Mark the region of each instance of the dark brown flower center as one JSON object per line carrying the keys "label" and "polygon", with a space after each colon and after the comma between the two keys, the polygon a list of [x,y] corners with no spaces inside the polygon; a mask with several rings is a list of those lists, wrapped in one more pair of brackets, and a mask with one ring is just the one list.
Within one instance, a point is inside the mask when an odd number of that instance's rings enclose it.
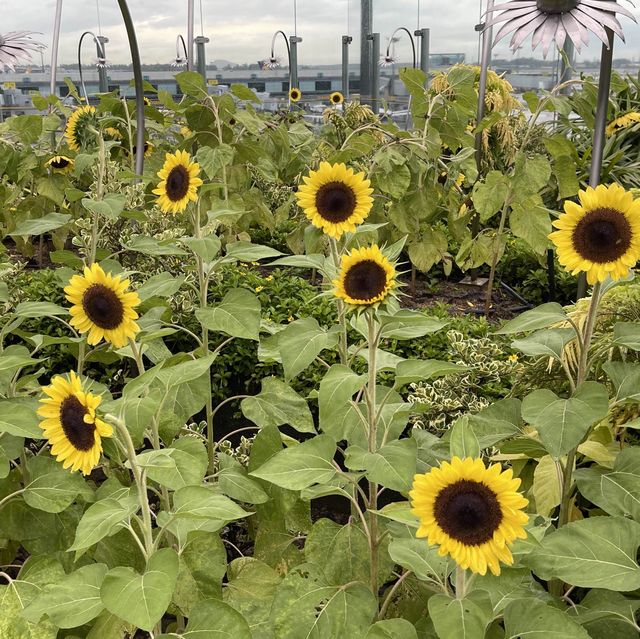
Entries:
{"label": "dark brown flower center", "polygon": [[623,213],[615,209],[605,208],[599,208],[590,211],[577,223],[572,235],[572,241],[575,251],[584,259],[597,263],[605,263],[617,260],[627,251],[630,246],[632,238],[632,229],[627,219]]}
{"label": "dark brown flower center", "polygon": [[342,98],[338,95],[334,95],[333,97],[332,95],[332,101],[335,103],[340,103],[341,99]]}
{"label": "dark brown flower center", "polygon": [[189,173],[186,167],[182,165],[177,165],[171,169],[166,182],[166,194],[169,199],[174,202],[180,201],[188,194],[190,179]]}
{"label": "dark brown flower center", "polygon": [[345,183],[336,181],[325,184],[319,188],[316,197],[316,207],[322,218],[332,223],[338,223],[343,222],[349,218],[353,213],[356,207],[356,197],[354,191]]}
{"label": "dark brown flower center", "polygon": [[539,11],[550,14],[566,13],[578,7],[580,0],[537,0],[537,7]]}
{"label": "dark brown flower center", "polygon": [[60,415],[60,419],[63,431],[66,437],[75,449],[85,452],[91,450],[95,442],[95,425],[84,423],[84,417],[87,413],[86,409],[78,399],[77,397],[72,395],[64,399],[61,405]]}
{"label": "dark brown flower center", "polygon": [[439,526],[452,538],[466,545],[480,545],[490,540],[502,521],[502,512],[495,493],[485,485],[479,482],[468,480],[460,480],[441,490],[435,501],[434,508],[434,516]]}
{"label": "dark brown flower center", "polygon": [[346,274],[344,282],[344,290],[352,299],[368,301],[378,296],[384,291],[387,284],[387,274],[384,268],[379,264],[372,260],[365,260],[350,267]]}
{"label": "dark brown flower center", "polygon": [[50,165],[54,168],[57,169],[62,169],[67,167],[70,163],[70,161],[64,158],[59,158],[51,161]]}
{"label": "dark brown flower center", "polygon": [[86,314],[93,323],[102,329],[111,330],[120,326],[124,318],[124,309],[121,301],[115,291],[102,284],[92,284],[85,292],[82,299],[82,307]]}

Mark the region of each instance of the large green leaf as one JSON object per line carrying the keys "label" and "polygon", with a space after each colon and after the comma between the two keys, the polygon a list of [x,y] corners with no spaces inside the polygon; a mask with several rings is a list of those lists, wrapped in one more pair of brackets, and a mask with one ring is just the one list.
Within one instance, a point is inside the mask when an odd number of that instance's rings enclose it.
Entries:
{"label": "large green leaf", "polygon": [[304,564],[293,569],[286,577],[278,589],[271,611],[271,619],[277,639],[363,639],[377,612],[378,608],[376,599],[366,585],[357,583],[339,587],[329,585],[320,568],[313,564]]}
{"label": "large green leaf", "polygon": [[632,403],[638,403],[640,400],[640,365],[622,362],[612,361],[604,364],[603,368],[612,381],[616,389],[616,394],[613,401],[617,404]]}
{"label": "large green leaf", "polygon": [[201,324],[209,330],[224,333],[232,337],[247,339],[258,341],[260,328],[260,303],[257,297],[251,292],[245,289],[237,288],[229,291],[218,306],[197,310],[196,315]]}
{"label": "large green leaf", "polygon": [[469,369],[465,366],[454,363],[436,360],[405,360],[398,363],[396,370],[395,384],[393,388],[399,388],[413,382],[435,379],[444,376],[458,374],[466,372]]}
{"label": "large green leaf", "polygon": [[105,609],[100,596],[100,587],[108,569],[105,564],[89,564],[68,575],[61,581],[46,586],[30,605],[23,612],[24,617],[34,623],[39,622],[42,616],[46,615],[58,628],[74,628],[87,623],[96,617]]}
{"label": "large green leaf", "polygon": [[640,600],[628,598],[619,593],[602,589],[591,589],[581,601],[570,610],[570,614],[586,629],[592,639],[638,639],[638,628],[636,622],[636,615],[640,606]]}
{"label": "large green leaf", "polygon": [[433,581],[444,583],[447,573],[448,559],[439,555],[437,547],[431,546],[423,539],[398,539],[392,541],[389,546],[389,553],[392,559],[404,568],[412,571],[420,580]]}
{"label": "large green leaf", "polygon": [[552,639],[589,639],[589,635],[584,628],[570,618],[565,611],[551,606],[535,598],[530,597],[525,599],[520,599],[509,604],[505,610],[505,639],[518,639],[537,636]]}
{"label": "large green leaf", "polygon": [[454,599],[445,595],[437,594],[430,598],[428,604],[429,613],[435,627],[439,639],[483,639],[485,635],[485,630],[492,617],[492,607],[487,593],[477,591],[463,599]]}
{"label": "large green leaf", "polygon": [[509,334],[532,331],[548,327],[566,320],[566,313],[563,307],[557,303],[553,302],[544,304],[521,314],[506,323],[495,333],[500,334]]}
{"label": "large green leaf", "polygon": [[415,628],[407,619],[398,618],[396,619],[390,619],[379,621],[370,627],[366,635],[365,639],[419,639]]}
{"label": "large green leaf", "polygon": [[595,382],[585,382],[570,399],[562,399],[549,390],[537,390],[525,397],[522,406],[522,417],[537,429],[543,444],[554,459],[558,459],[577,446],[584,438],[592,425],[605,417],[608,411],[608,394],[605,387]]}
{"label": "large green leaf", "polygon": [[59,213],[50,213],[40,218],[24,220],[18,223],[10,235],[15,236],[19,236],[40,235],[64,226],[71,220],[71,215]]}
{"label": "large green leaf", "polygon": [[640,523],[640,448],[636,447],[624,448],[616,459],[613,470],[609,471],[599,467],[592,467],[579,469],[575,472],[575,477],[580,493],[608,514],[629,517]]}
{"label": "large green leaf", "polygon": [[253,504],[260,504],[269,501],[269,497],[262,488],[259,482],[249,477],[245,467],[229,455],[220,452],[218,459],[220,469],[218,473],[218,480],[220,488],[223,493],[236,500],[241,502]]}
{"label": "large green leaf", "polygon": [[512,341],[512,347],[520,351],[526,355],[534,357],[551,357],[559,360],[562,358],[564,349],[569,342],[575,338],[575,331],[571,328],[556,328],[554,329],[545,329],[537,331],[521,339]]}
{"label": "large green leaf", "polygon": [[244,399],[241,403],[241,409],[245,417],[261,427],[272,425],[278,427],[282,425],[290,425],[300,432],[315,433],[313,418],[306,401],[293,390],[289,385],[274,377],[270,377],[262,380],[261,392],[256,396]]}
{"label": "large green leaf", "polygon": [[335,364],[329,369],[320,383],[318,399],[319,411],[320,429],[329,434],[337,434],[336,426],[353,396],[365,386],[367,375],[358,375],[347,366],[340,364]]}
{"label": "large green leaf", "polygon": [[560,579],[572,585],[590,588],[604,588],[620,591],[629,591],[640,588],[640,568],[635,559],[640,540],[640,524],[628,519],[602,516],[573,522],[550,534],[528,555],[524,556],[521,560],[532,569],[535,574],[545,580]]}
{"label": "large green leaf", "polygon": [[293,322],[278,334],[277,338],[281,361],[282,361],[286,380],[292,379],[308,367],[329,343],[327,332],[321,328],[316,319],[312,318],[303,318]]}
{"label": "large green leaf", "polygon": [[30,480],[24,490],[24,500],[31,507],[51,513],[59,513],[63,511],[72,503],[80,493],[88,494],[91,499],[91,491],[81,476],[70,472],[62,467],[63,466],[50,458],[34,457],[27,464],[30,474]]}
{"label": "large green leaf", "polygon": [[[34,406],[27,403],[23,403],[15,400],[7,400],[5,401],[0,401],[0,433],[5,432],[13,436],[35,439],[43,439],[43,432],[39,425],[39,420]],[[0,357],[0,367],[2,363],[2,359]]]}
{"label": "large green leaf", "polygon": [[145,469],[148,477],[162,485],[175,490],[188,486],[199,485],[204,478],[208,463],[207,453],[205,447],[198,439],[184,438],[176,441],[173,446],[165,449],[146,451],[136,457],[140,467]]}
{"label": "large green leaf", "polygon": [[380,319],[382,326],[381,333],[381,337],[392,339],[415,339],[439,331],[447,325],[447,322],[436,318],[429,317],[422,312],[404,309],[392,315],[381,315]]}
{"label": "large green leaf", "polygon": [[156,639],[169,639],[176,637],[180,639],[252,639],[250,627],[242,615],[224,602],[210,599],[196,604],[189,616],[188,623],[184,632],[158,635]]}
{"label": "large green leaf", "polygon": [[305,442],[293,445],[275,454],[265,463],[249,474],[270,482],[278,486],[292,490],[301,490],[314,484],[328,482],[335,474],[336,470],[332,463],[336,448],[334,440],[329,435],[319,435]]}
{"label": "large green leaf", "polygon": [[141,575],[128,567],[117,567],[108,572],[103,581],[100,592],[104,605],[110,612],[144,630],[151,631],[167,610],[175,588],[179,566],[178,554],[172,549],[166,548],[157,551],[149,558],[145,572]]}

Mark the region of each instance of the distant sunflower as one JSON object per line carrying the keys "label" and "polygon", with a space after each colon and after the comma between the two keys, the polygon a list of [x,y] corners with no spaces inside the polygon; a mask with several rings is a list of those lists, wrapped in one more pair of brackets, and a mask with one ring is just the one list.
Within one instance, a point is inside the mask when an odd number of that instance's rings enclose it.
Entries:
{"label": "distant sunflower", "polygon": [[199,177],[200,169],[199,164],[191,161],[189,152],[177,150],[174,154],[167,153],[164,165],[157,174],[161,181],[153,193],[159,196],[158,203],[163,212],[177,213],[185,210],[190,201],[197,202],[197,189],[204,183]]}
{"label": "distant sunflower", "polygon": [[105,137],[109,140],[118,141],[123,139],[123,135],[117,128],[113,127],[106,127],[104,130]]}
{"label": "distant sunflower", "polygon": [[611,136],[615,133],[623,129],[625,129],[635,124],[640,123],[640,113],[636,112],[630,112],[615,119],[607,125],[606,130],[607,136]]}
{"label": "distant sunflower", "polygon": [[291,88],[289,91],[289,97],[290,101],[296,103],[301,99],[302,95],[300,89],[296,88]]}
{"label": "distant sunflower", "polygon": [[524,528],[529,516],[521,510],[529,503],[518,491],[521,481],[513,478],[511,468],[503,472],[500,464],[494,464],[487,469],[481,459],[453,457],[452,462],[443,462],[439,468],[432,468],[429,473],[415,475],[412,489],[409,494],[414,513],[421,521],[416,535],[420,538],[426,538],[430,545],[439,545],[440,556],[450,555],[460,567],[484,575],[488,567],[494,575],[500,575],[500,562],[512,566],[513,559],[509,546],[518,538],[527,538]]}
{"label": "distant sunflower", "polygon": [[335,105],[339,105],[343,103],[344,101],[344,97],[342,93],[337,91],[332,93],[331,94],[329,98],[331,104]]}
{"label": "distant sunflower", "polygon": [[81,380],[75,373],[71,372],[68,379],[59,375],[52,378],[50,386],[43,387],[42,391],[47,397],[40,400],[41,406],[37,412],[43,419],[39,424],[51,446],[51,454],[55,456],[57,461],[62,462],[65,469],[70,467],[73,472],[79,470],[87,476],[98,463],[102,452],[101,437],[112,437],[112,427],[96,416],[96,410],[101,402],[101,397],[84,391]]}
{"label": "distant sunflower", "polygon": [[[151,143],[147,141],[145,141],[143,149],[144,149],[144,157],[147,158],[152,154],[154,149],[154,145]],[[137,154],[137,145],[133,145],[133,155],[136,156]],[[128,156],[128,152],[125,148],[125,152]]]}
{"label": "distant sunflower", "polygon": [[45,165],[60,173],[68,173],[72,171],[74,167],[74,160],[65,156],[54,156],[47,161]]}
{"label": "distant sunflower", "polygon": [[382,253],[376,244],[371,246],[352,250],[349,254],[342,257],[338,279],[333,281],[335,295],[350,305],[357,306],[370,306],[385,300],[396,284],[396,272],[394,266]]}
{"label": "distant sunflower", "polygon": [[89,127],[98,128],[97,114],[96,107],[88,105],[77,108],[69,118],[65,131],[65,136],[70,148],[75,151],[79,151],[85,148],[92,148],[96,146],[95,134],[89,131]]}
{"label": "distant sunflower", "polygon": [[328,235],[339,240],[345,232],[353,232],[358,224],[362,223],[369,214],[373,205],[372,195],[373,191],[363,172],[357,174],[343,163],[331,165],[327,162],[322,162],[319,168],[303,178],[305,184],[300,186],[296,195],[298,203],[314,226],[320,228]]}
{"label": "distant sunflower", "polygon": [[70,310],[71,324],[81,333],[88,333],[87,341],[89,345],[96,345],[103,339],[118,348],[124,347],[130,339],[134,339],[139,327],[135,321],[139,317],[134,309],[140,302],[138,294],[127,290],[130,282],[107,273],[95,262],[91,267],[85,267],[83,276],[74,274],[65,290],[67,300],[73,304]]}
{"label": "distant sunflower", "polygon": [[192,135],[192,132],[190,128],[186,126],[181,126],[180,130],[180,134],[184,137],[188,137]]}
{"label": "distant sunflower", "polygon": [[571,274],[586,273],[589,284],[603,281],[608,277],[617,280],[625,278],[640,258],[640,200],[634,200],[633,195],[617,184],[608,186],[600,185],[594,189],[590,187],[579,193],[580,204],[569,201],[565,202],[565,213],[552,224],[559,230],[552,232],[549,236],[556,246],[559,261]]}

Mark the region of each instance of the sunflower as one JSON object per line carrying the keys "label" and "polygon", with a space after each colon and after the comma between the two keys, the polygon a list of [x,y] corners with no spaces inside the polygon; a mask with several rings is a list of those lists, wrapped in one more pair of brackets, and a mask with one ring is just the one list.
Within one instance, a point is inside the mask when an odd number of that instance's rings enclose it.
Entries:
{"label": "sunflower", "polygon": [[333,281],[335,296],[354,306],[371,306],[385,300],[396,284],[396,272],[394,266],[383,254],[378,246],[374,245],[352,250],[349,254],[342,257],[338,279]]}
{"label": "sunflower", "polygon": [[75,151],[80,151],[85,147],[90,148],[96,145],[95,135],[89,131],[89,127],[98,128],[97,116],[97,112],[95,107],[88,105],[77,108],[69,118],[65,131],[65,135],[70,148]]}
{"label": "sunflower", "polygon": [[[151,156],[153,152],[154,148],[153,144],[147,141],[146,140],[143,147],[144,151],[144,157],[147,158]],[[133,145],[132,149],[133,151],[133,155],[136,156],[137,154],[137,145]],[[128,156],[129,154],[128,150],[125,149],[125,152]]]}
{"label": "sunflower", "polygon": [[640,258],[640,200],[634,200],[632,195],[616,183],[609,186],[600,185],[594,189],[590,187],[579,193],[580,204],[569,201],[565,202],[565,213],[552,224],[559,230],[552,232],[549,236],[556,246],[559,262],[574,275],[580,272],[586,272],[589,285],[604,281],[608,276],[615,280],[623,279]]}
{"label": "sunflower", "polygon": [[513,479],[511,468],[503,472],[500,464],[494,464],[487,469],[481,459],[453,457],[452,462],[445,462],[438,468],[434,468],[428,473],[415,475],[412,489],[409,494],[414,513],[421,521],[416,535],[420,538],[427,538],[429,544],[438,544],[440,556],[450,555],[460,567],[484,575],[488,567],[494,575],[500,575],[500,561],[508,565],[514,562],[509,546],[518,538],[526,538],[524,527],[529,518],[522,510],[529,503],[517,490],[520,485],[520,479]]}
{"label": "sunflower", "polygon": [[332,93],[331,92],[329,99],[332,105],[339,105],[343,103],[344,101],[344,97],[342,93],[337,91]]}
{"label": "sunflower", "polygon": [[197,202],[197,189],[204,183],[198,176],[200,172],[199,164],[191,162],[189,153],[185,151],[177,151],[173,154],[167,153],[164,165],[157,174],[161,181],[152,192],[159,196],[158,203],[163,212],[177,213],[185,210],[190,201]]}
{"label": "sunflower", "polygon": [[366,179],[364,173],[355,174],[353,170],[342,163],[332,165],[327,162],[322,162],[319,169],[302,178],[306,184],[299,187],[297,195],[298,203],[314,226],[320,228],[330,236],[339,239],[346,232],[353,232],[358,224],[362,223],[370,213],[373,203],[370,181]]}
{"label": "sunflower", "polygon": [[[605,28],[609,28],[624,40],[622,28],[616,17],[616,12],[636,20],[631,12],[616,1],[606,0],[508,0],[507,2],[496,4],[490,11],[493,17],[485,24],[485,29],[499,23],[504,23],[495,38],[495,43],[508,34],[513,33],[510,43],[511,50],[516,51],[531,33],[533,50],[541,43],[545,58],[554,39],[558,49],[562,48],[568,36],[580,53],[583,44],[587,44],[589,31],[593,33],[608,47],[609,38]],[[501,12],[496,16],[497,11]]]}
{"label": "sunflower", "polygon": [[128,292],[129,280],[121,280],[120,276],[107,275],[99,265],[94,263],[91,267],[85,267],[83,276],[74,275],[65,289],[67,300],[73,304],[70,310],[72,316],[71,325],[77,328],[80,333],[89,333],[87,341],[89,345],[97,345],[103,338],[118,348],[125,346],[129,339],[133,339],[140,329],[135,320],[139,317],[134,308],[141,302],[136,292]]}
{"label": "sunflower", "polygon": [[117,128],[113,127],[106,127],[104,130],[105,137],[109,140],[118,141],[123,139],[123,135]]}
{"label": "sunflower", "polygon": [[180,134],[184,137],[186,138],[192,135],[192,132],[190,128],[186,126],[181,126],[180,130]]}
{"label": "sunflower", "polygon": [[291,88],[288,93],[290,101],[296,103],[301,99],[302,95],[300,89],[296,88]]}
{"label": "sunflower", "polygon": [[50,386],[43,387],[42,391],[47,397],[40,400],[41,406],[37,411],[39,416],[43,418],[40,425],[44,432],[44,436],[51,445],[51,454],[55,456],[57,461],[62,462],[65,469],[71,467],[72,471],[80,470],[85,475],[90,474],[93,468],[98,464],[102,450],[101,438],[112,436],[112,427],[108,424],[96,417],[96,410],[101,402],[101,397],[84,391],[81,380],[74,372],[70,372],[69,379],[59,375],[52,378]]}
{"label": "sunflower", "polygon": [[44,165],[50,167],[54,170],[61,173],[68,173],[72,171],[74,167],[74,160],[65,156],[54,156],[48,160]]}
{"label": "sunflower", "polygon": [[618,131],[629,127],[640,122],[640,113],[636,112],[631,112],[617,118],[608,124],[606,128],[606,132],[607,136],[611,136]]}

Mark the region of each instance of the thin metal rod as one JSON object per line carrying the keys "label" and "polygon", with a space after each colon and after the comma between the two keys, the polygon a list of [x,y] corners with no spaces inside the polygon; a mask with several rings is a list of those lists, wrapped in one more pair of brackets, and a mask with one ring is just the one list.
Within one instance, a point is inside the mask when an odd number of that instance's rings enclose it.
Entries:
{"label": "thin metal rod", "polygon": [[410,40],[412,49],[412,68],[417,68],[417,59],[415,41],[413,36],[407,28],[403,27],[400,27],[395,30],[391,36],[387,47],[386,56],[389,57],[390,55],[390,47],[397,32],[403,31],[407,34]]}
{"label": "thin metal rod", "polygon": [[181,44],[184,55],[185,60],[188,60],[188,53],[187,49],[186,44],[182,35],[178,35],[176,39],[176,60],[180,59],[181,55],[180,50],[180,46]]}
{"label": "thin metal rod", "polygon": [[50,94],[55,96],[56,90],[56,82],[58,58],[59,43],[62,8],[62,0],[57,0],[54,27],[54,31],[52,44],[51,63],[50,88]]}
{"label": "thin metal rod", "polygon": [[194,68],[193,62],[194,58],[194,0],[188,0],[188,11],[187,40],[188,44],[187,69],[191,72]]}
{"label": "thin metal rod", "polygon": [[372,33],[369,37],[372,43],[371,46],[371,57],[374,62],[371,67],[371,107],[375,115],[378,115],[379,107],[379,82],[380,78],[378,61],[380,57],[380,33]]}
{"label": "thin metal rod", "polygon": [[118,0],[125,25],[130,46],[134,76],[134,82],[136,94],[136,119],[137,123],[136,150],[136,172],[140,177],[143,173],[144,163],[145,120],[144,107],[144,97],[143,80],[140,57],[136,34],[132,19],[128,7],[126,0]]}
{"label": "thin metal rod", "polygon": [[[602,168],[608,110],[612,68],[614,37],[613,31],[606,26],[609,46],[603,44],[601,55],[598,96],[595,119],[591,166],[589,180],[589,185],[594,188],[600,183]],[[581,273],[579,278],[577,296],[578,300],[585,297],[587,288],[586,274]]]}
{"label": "thin metal rod", "polygon": [[[491,61],[491,53],[493,42],[493,26],[482,29],[482,55],[480,67],[480,73],[478,94],[477,117],[477,125],[479,126],[485,114],[485,104],[487,80],[488,69]],[[476,133],[476,162],[479,173],[481,169],[482,157],[482,132]],[[494,5],[494,0],[488,0],[486,14],[490,15]]]}
{"label": "thin metal rod", "polygon": [[81,88],[84,97],[87,104],[89,103],[88,95],[84,81],[82,66],[81,53],[83,40],[85,36],[90,35],[94,40],[100,57],[104,59],[106,58],[105,51],[102,43],[94,33],[90,31],[85,31],[80,38],[78,46],[78,65]]}
{"label": "thin metal rod", "polygon": [[342,92],[345,100],[349,100],[349,94],[350,90],[349,83],[349,46],[354,38],[348,35],[344,35],[342,38]]}
{"label": "thin metal rod", "polygon": [[297,0],[293,0],[294,10],[294,36],[297,36]]}
{"label": "thin metal rod", "polygon": [[293,81],[292,74],[291,51],[289,41],[289,39],[286,35],[283,30],[277,30],[274,34],[272,38],[271,49],[271,59],[275,58],[275,43],[276,39],[279,34],[284,38],[287,50],[287,55],[289,70],[289,89],[298,87],[293,87],[292,82]]}
{"label": "thin metal rod", "polygon": [[203,9],[203,4],[202,0],[199,0],[200,23],[201,31],[201,37],[204,37],[204,30]]}
{"label": "thin metal rod", "polygon": [[361,45],[360,68],[360,94],[366,98],[370,97],[372,92],[371,87],[372,66],[377,66],[378,60],[372,61],[370,38],[373,28],[373,15],[372,0],[361,0]]}

